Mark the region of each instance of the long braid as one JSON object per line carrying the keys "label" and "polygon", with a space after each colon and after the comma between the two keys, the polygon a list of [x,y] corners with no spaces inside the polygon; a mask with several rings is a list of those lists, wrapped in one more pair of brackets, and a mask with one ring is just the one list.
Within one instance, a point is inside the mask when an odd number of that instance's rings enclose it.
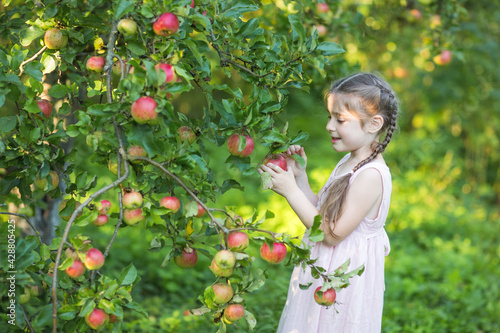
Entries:
{"label": "long braid", "polygon": [[[373,74],[359,73],[341,80],[332,85],[329,94],[345,94],[359,97],[368,114],[381,114],[384,119],[384,124],[381,131],[386,131],[386,135],[383,141],[375,144],[372,152],[370,156],[360,162],[354,167],[352,171],[336,180],[327,191],[327,196],[320,208],[320,213],[324,218],[324,220],[331,223],[330,233],[335,237],[334,230],[336,221],[340,218],[345,208],[346,198],[351,176],[363,166],[371,162],[380,154],[384,152],[392,137],[397,127],[398,109],[398,103],[396,98],[389,85],[383,79]],[[376,89],[379,93],[374,93]]]}

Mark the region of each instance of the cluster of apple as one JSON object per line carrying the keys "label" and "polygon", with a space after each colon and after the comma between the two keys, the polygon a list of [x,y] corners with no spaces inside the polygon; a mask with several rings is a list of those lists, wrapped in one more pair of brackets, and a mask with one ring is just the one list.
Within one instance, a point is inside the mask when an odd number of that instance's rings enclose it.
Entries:
{"label": "cluster of apple", "polygon": [[104,225],[108,222],[109,216],[108,218],[108,214],[111,208],[111,202],[108,200],[101,200],[99,209],[98,210],[98,216],[93,222],[93,224],[99,227]]}
{"label": "cluster of apple", "polygon": [[143,220],[144,218],[143,212],[141,207],[143,203],[143,198],[142,194],[136,191],[132,191],[124,194],[122,199],[123,201],[124,210],[123,221],[128,225],[134,225]]}
{"label": "cluster of apple", "polygon": [[79,255],[74,251],[69,248],[66,250],[66,254],[69,258],[73,258],[73,264],[65,270],[66,274],[70,277],[75,279],[81,276],[85,271],[85,267],[89,270],[95,270],[99,269],[104,265],[105,259],[101,251],[95,248],[92,248],[86,251],[84,262],[80,261]]}
{"label": "cluster of apple", "polygon": [[[217,252],[213,258],[209,268],[217,278],[229,278],[233,273],[237,265],[237,255],[234,253],[242,253],[249,245],[249,236],[244,232],[239,230],[229,231],[227,238],[227,248]],[[235,302],[231,304],[234,294],[234,290],[228,282],[218,282],[211,286],[213,293],[213,301],[216,306],[225,306],[221,319],[227,324],[231,324],[240,319],[246,314],[243,305]],[[287,253],[287,249],[285,244],[278,242],[274,242],[271,249],[267,243],[263,243],[260,249],[260,256],[266,261],[273,264],[280,264],[285,258]],[[174,257],[174,261],[176,265],[182,268],[191,268],[196,265],[198,258],[197,251],[193,248],[188,246],[183,249],[179,255]],[[229,229],[239,228],[229,216],[224,225]]]}

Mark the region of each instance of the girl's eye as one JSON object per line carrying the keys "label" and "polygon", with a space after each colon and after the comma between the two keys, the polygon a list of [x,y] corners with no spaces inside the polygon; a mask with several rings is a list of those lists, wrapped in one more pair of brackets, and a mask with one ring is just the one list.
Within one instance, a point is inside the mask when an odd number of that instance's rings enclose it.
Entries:
{"label": "girl's eye", "polygon": [[345,120],[341,118],[337,118],[337,122],[341,123],[345,122]]}

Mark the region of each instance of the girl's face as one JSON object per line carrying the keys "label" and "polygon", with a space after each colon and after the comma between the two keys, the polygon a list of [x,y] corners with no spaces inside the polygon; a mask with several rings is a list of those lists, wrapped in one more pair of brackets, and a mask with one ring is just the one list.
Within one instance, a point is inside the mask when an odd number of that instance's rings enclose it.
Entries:
{"label": "girl's face", "polygon": [[334,96],[332,93],[328,98],[327,103],[329,114],[329,119],[326,128],[331,137],[331,141],[335,150],[339,152],[355,152],[359,150],[363,150],[371,151],[371,145],[375,138],[375,134],[371,132],[366,124],[368,121],[364,122],[355,112],[350,112],[346,110],[334,110]]}

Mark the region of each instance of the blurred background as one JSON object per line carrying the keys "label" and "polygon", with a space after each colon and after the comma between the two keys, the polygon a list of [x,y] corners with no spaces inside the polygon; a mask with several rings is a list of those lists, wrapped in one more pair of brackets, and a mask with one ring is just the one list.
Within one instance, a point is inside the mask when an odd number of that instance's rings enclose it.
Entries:
{"label": "blurred background", "polygon": [[[330,67],[320,69],[323,77],[311,83],[310,92],[299,90],[292,93],[286,110],[278,116],[281,126],[288,124],[290,134],[301,130],[309,133],[309,139],[304,145],[308,158],[308,175],[314,192],[319,190],[342,155],[333,151],[325,128],[328,115],[323,100],[325,91],[334,80],[357,71],[378,72],[391,84],[398,95],[401,109],[399,129],[386,151],[385,158],[392,172],[393,188],[391,207],[386,226],[392,249],[386,260],[386,289],[382,332],[500,332],[500,301],[500,209],[500,98],[498,60],[500,52],[500,1],[426,0],[348,1],[326,1],[329,10],[311,7],[305,29],[310,33],[315,26],[322,38],[342,45],[346,52],[336,57]],[[134,289],[134,299],[147,309],[149,320],[132,311],[127,315],[123,327],[124,332],[215,332],[216,328],[208,318],[185,315],[185,310],[201,306],[196,298],[213,280],[208,258],[202,257],[195,269],[183,270],[172,264],[159,268],[167,252],[148,252],[149,244],[154,237],[147,229],[139,233],[125,227],[112,248],[106,270],[119,272],[132,261],[143,279]],[[257,210],[261,214],[268,209],[276,216],[266,222],[265,228],[301,237],[305,230],[284,199],[270,191],[261,191],[259,177],[241,175],[235,168],[230,175],[244,186],[245,191],[230,190],[216,203],[218,207],[233,206],[236,212],[248,218]],[[257,318],[256,332],[275,332],[286,297],[292,266],[272,266],[256,261],[267,273],[268,280],[261,291],[246,298],[246,306]],[[287,15],[295,11],[293,1],[264,1],[264,10],[251,14],[260,17],[262,24],[288,24]],[[190,117],[200,117],[206,102],[202,93],[182,94],[175,102],[175,107]],[[221,170],[219,177],[227,175],[225,163],[227,152],[214,146],[210,163],[214,171]],[[107,225],[88,233],[96,243],[106,244],[114,227]],[[257,166],[267,151],[258,143],[251,160]],[[228,332],[248,332],[248,325],[242,321],[230,326]],[[244,81],[235,74],[227,84],[245,89]],[[265,13],[265,7],[273,2],[279,13]],[[214,80],[227,80],[224,75],[214,74]],[[248,252],[257,257],[259,250],[255,247]],[[106,184],[110,180],[103,176],[99,181]],[[218,56],[211,53],[215,65]]]}

